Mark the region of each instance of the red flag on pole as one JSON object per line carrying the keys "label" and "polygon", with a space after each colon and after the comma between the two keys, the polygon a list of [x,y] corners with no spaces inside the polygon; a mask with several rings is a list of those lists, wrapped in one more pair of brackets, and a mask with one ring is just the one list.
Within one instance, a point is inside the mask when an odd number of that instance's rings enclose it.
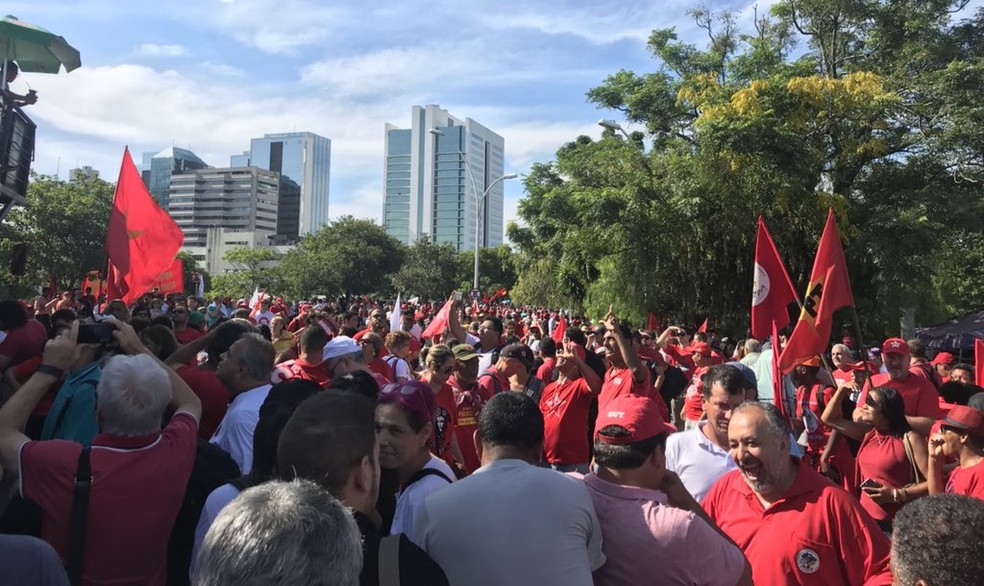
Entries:
{"label": "red flag on pole", "polygon": [[758,229],[755,249],[754,274],[751,313],[751,336],[762,341],[771,334],[770,327],[773,321],[779,330],[789,324],[788,305],[796,300],[796,293],[787,271],[779,255],[773,240],[761,215],[758,220]]}
{"label": "red flag on pole", "polygon": [[175,222],[157,204],[147,190],[128,152],[125,148],[108,228],[105,247],[109,260],[107,280],[109,299],[119,298],[130,304],[153,287],[159,275],[170,267],[183,241],[183,234]]}
{"label": "red flag on pole", "polygon": [[799,320],[780,358],[780,371],[787,374],[801,361],[824,352],[829,342],[834,312],[839,308],[853,305],[853,298],[845,259],[833,210],[831,209],[821,238]]}
{"label": "red flag on pole", "polygon": [[772,344],[772,363],[773,393],[774,403],[784,417],[788,418],[789,414],[786,408],[782,380],[782,374],[779,367],[781,352],[777,323],[773,320],[771,326]]}
{"label": "red flag on pole", "polygon": [[705,319],[701,326],[699,327],[698,332],[706,333],[707,331],[709,318],[705,318]]}
{"label": "red flag on pole", "polygon": [[448,300],[431,321],[421,335],[422,339],[431,338],[444,332],[448,325],[448,317],[454,303],[453,298]]}
{"label": "red flag on pole", "polygon": [[175,259],[171,266],[159,275],[154,285],[162,294],[173,293],[184,293],[183,260],[179,259]]}
{"label": "red flag on pole", "polygon": [[984,386],[981,382],[984,382],[984,340],[979,339],[975,339],[975,381],[978,386]]}
{"label": "red flag on pole", "polygon": [[559,344],[561,344],[566,334],[567,325],[566,320],[563,316],[561,316],[551,336],[552,339]]}
{"label": "red flag on pole", "polygon": [[656,316],[654,312],[649,312],[647,323],[647,330],[654,332],[659,330],[660,324],[658,317]]}

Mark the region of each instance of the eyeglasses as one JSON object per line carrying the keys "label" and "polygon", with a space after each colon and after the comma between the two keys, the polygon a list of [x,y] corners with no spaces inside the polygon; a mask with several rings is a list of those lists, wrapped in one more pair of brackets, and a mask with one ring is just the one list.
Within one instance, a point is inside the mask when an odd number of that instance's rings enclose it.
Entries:
{"label": "eyeglasses", "polygon": [[402,385],[398,383],[390,383],[382,388],[380,392],[383,394],[393,394],[398,393],[405,396],[410,396],[419,395],[420,389],[411,385]]}

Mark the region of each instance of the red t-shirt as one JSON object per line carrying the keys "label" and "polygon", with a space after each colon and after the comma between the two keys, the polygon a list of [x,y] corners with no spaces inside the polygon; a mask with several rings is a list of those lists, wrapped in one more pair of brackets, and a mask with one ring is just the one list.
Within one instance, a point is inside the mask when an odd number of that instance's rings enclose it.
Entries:
{"label": "red t-shirt", "polygon": [[562,465],[585,464],[590,462],[588,436],[589,410],[593,393],[584,378],[577,379],[551,382],[543,390],[540,401],[540,408],[544,418],[544,449],[547,461],[552,464]]}
{"label": "red t-shirt", "polygon": [[299,379],[312,381],[324,388],[327,387],[330,381],[330,377],[324,362],[313,365],[299,358],[292,360],[286,361],[276,365],[271,375],[271,384],[275,384],[292,379]]}
{"label": "red t-shirt", "polygon": [[886,373],[870,376],[870,386],[866,383],[856,405],[863,405],[869,388],[884,386],[894,389],[903,397],[905,415],[929,417],[935,419],[939,419],[939,396],[934,386],[927,379],[911,374],[899,381],[891,380],[890,375]]}
{"label": "red t-shirt", "polygon": [[477,383],[483,401],[488,401],[493,396],[498,393],[510,390],[510,383],[493,365],[478,377]]}
{"label": "red t-shirt", "polygon": [[370,371],[370,373],[376,382],[380,390],[385,386],[393,382],[393,381],[378,373]]}
{"label": "red t-shirt", "polygon": [[546,357],[541,365],[537,370],[536,377],[545,383],[550,384],[553,380],[553,376],[556,365],[556,357]]}
{"label": "red t-shirt", "polygon": [[625,395],[635,395],[647,397],[652,397],[652,392],[648,370],[645,370],[646,375],[643,381],[637,382],[633,379],[632,372],[627,368],[617,368],[612,366],[605,374],[599,397],[599,410],[603,409],[609,400]]}
{"label": "red t-shirt", "polygon": [[455,400],[454,411],[454,433],[458,441],[459,448],[462,454],[464,467],[469,474],[481,466],[474,443],[474,432],[477,428],[478,417],[483,403],[477,384],[467,391],[461,389],[460,383],[452,376],[447,382],[453,391]]}
{"label": "red t-shirt", "polygon": [[28,319],[24,325],[9,332],[5,339],[0,344],[0,356],[10,357],[8,367],[13,366],[41,354],[47,339],[47,331],[43,325],[35,319]]}
{"label": "red t-shirt", "polygon": [[183,345],[202,337],[204,335],[198,330],[191,327],[187,327],[180,331],[173,331],[174,335],[178,342]]}
{"label": "red t-shirt", "polygon": [[978,463],[965,468],[958,467],[953,470],[950,475],[944,492],[952,494],[965,495],[984,500],[984,459]]}
{"label": "red t-shirt", "polygon": [[215,372],[207,368],[186,365],[177,368],[176,372],[200,399],[202,406],[202,415],[198,430],[199,437],[207,440],[211,438],[225,415],[230,399],[228,390]]}
{"label": "red t-shirt", "polygon": [[377,374],[391,383],[394,379],[394,373],[391,367],[387,364],[382,355],[381,355],[367,365],[368,370],[373,373]]}
{"label": "red t-shirt", "polygon": [[[182,504],[196,454],[197,421],[189,413],[178,412],[161,433],[136,437],[123,437],[101,434],[94,438],[91,452],[92,484],[89,498],[84,565],[85,583],[164,585],[169,535]],[[74,485],[81,445],[69,440],[28,441],[20,451],[21,492],[24,497],[38,504],[43,511],[42,536],[66,561]]]}
{"label": "red t-shirt", "polygon": [[433,453],[453,467],[455,460],[452,449],[452,437],[455,427],[455,399],[453,390],[448,384],[444,384],[434,398],[437,406],[436,422],[431,439],[434,449]]}
{"label": "red t-shirt", "polygon": [[838,386],[843,383],[850,382],[854,380],[854,370],[850,368],[847,370],[843,370],[839,367],[835,367],[832,371],[833,378]]}
{"label": "red t-shirt", "polygon": [[752,569],[754,583],[766,585],[795,584],[807,586],[839,584],[864,585],[891,585],[892,579],[889,564],[890,543],[885,534],[862,508],[857,499],[797,461],[797,472],[793,484],[782,497],[765,509],[737,470],[729,471],[715,483],[701,503],[705,511],[744,553]]}
{"label": "red t-shirt", "polygon": [[670,344],[664,350],[669,358],[676,364],[688,370],[693,371],[696,367],[693,360],[692,355],[685,353],[681,347]]}
{"label": "red t-shirt", "polygon": [[703,385],[702,376],[710,369],[706,365],[695,369],[691,382],[686,391],[684,402],[684,418],[691,421],[699,421],[703,415]]}
{"label": "red t-shirt", "polygon": [[[902,438],[888,435],[883,435],[872,429],[865,435],[856,457],[857,467],[857,480],[858,484],[870,479],[884,485],[900,488],[913,481],[911,469]],[[894,503],[877,504],[865,492],[861,490],[860,495],[861,506],[876,520],[883,521],[892,519],[901,506]]]}

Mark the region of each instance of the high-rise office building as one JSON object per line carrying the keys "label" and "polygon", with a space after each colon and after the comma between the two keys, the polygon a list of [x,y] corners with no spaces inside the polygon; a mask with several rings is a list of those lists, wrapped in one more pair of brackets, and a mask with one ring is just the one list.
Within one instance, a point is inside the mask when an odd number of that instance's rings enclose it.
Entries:
{"label": "high-rise office building", "polygon": [[[146,180],[148,189],[154,198],[166,212],[169,208],[169,198],[172,175],[208,168],[207,164],[189,150],[172,146],[154,155],[150,159],[149,175]],[[144,159],[146,165],[146,155]]]}
{"label": "high-rise office building", "polygon": [[481,215],[476,219],[478,199],[493,182],[504,174],[504,138],[468,117],[462,122],[437,105],[413,106],[411,129],[402,129],[389,123],[385,127],[384,200],[383,219],[386,232],[409,245],[423,237],[438,243],[451,243],[458,251],[474,249],[477,226],[480,247],[497,246],[503,242],[503,187],[500,181],[492,187],[481,210]]}
{"label": "high-rise office building", "polygon": [[243,168],[207,169],[172,176],[170,188],[170,214],[185,235],[183,248],[205,248],[207,244],[207,233],[210,226],[231,230],[267,232],[267,241],[275,233],[278,219],[277,208],[280,181],[276,173],[253,167]]}
{"label": "high-rise office building", "polygon": [[231,156],[232,167],[246,164],[279,173],[281,178],[278,207],[280,216],[277,222],[277,238],[281,241],[296,240],[301,236],[315,232],[328,221],[331,145],[330,139],[310,132],[293,132],[287,133],[266,134],[263,138],[252,138],[249,153]]}
{"label": "high-rise office building", "polygon": [[76,168],[70,169],[69,174],[69,181],[81,181],[99,179],[100,175],[99,171],[87,165]]}

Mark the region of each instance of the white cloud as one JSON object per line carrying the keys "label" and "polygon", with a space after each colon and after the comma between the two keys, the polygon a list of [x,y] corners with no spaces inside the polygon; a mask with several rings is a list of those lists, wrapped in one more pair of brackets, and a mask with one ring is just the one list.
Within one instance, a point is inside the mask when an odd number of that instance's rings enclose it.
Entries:
{"label": "white cloud", "polygon": [[163,58],[175,58],[185,56],[189,54],[188,49],[182,45],[174,44],[165,44],[143,43],[133,52],[133,56],[138,57]]}

